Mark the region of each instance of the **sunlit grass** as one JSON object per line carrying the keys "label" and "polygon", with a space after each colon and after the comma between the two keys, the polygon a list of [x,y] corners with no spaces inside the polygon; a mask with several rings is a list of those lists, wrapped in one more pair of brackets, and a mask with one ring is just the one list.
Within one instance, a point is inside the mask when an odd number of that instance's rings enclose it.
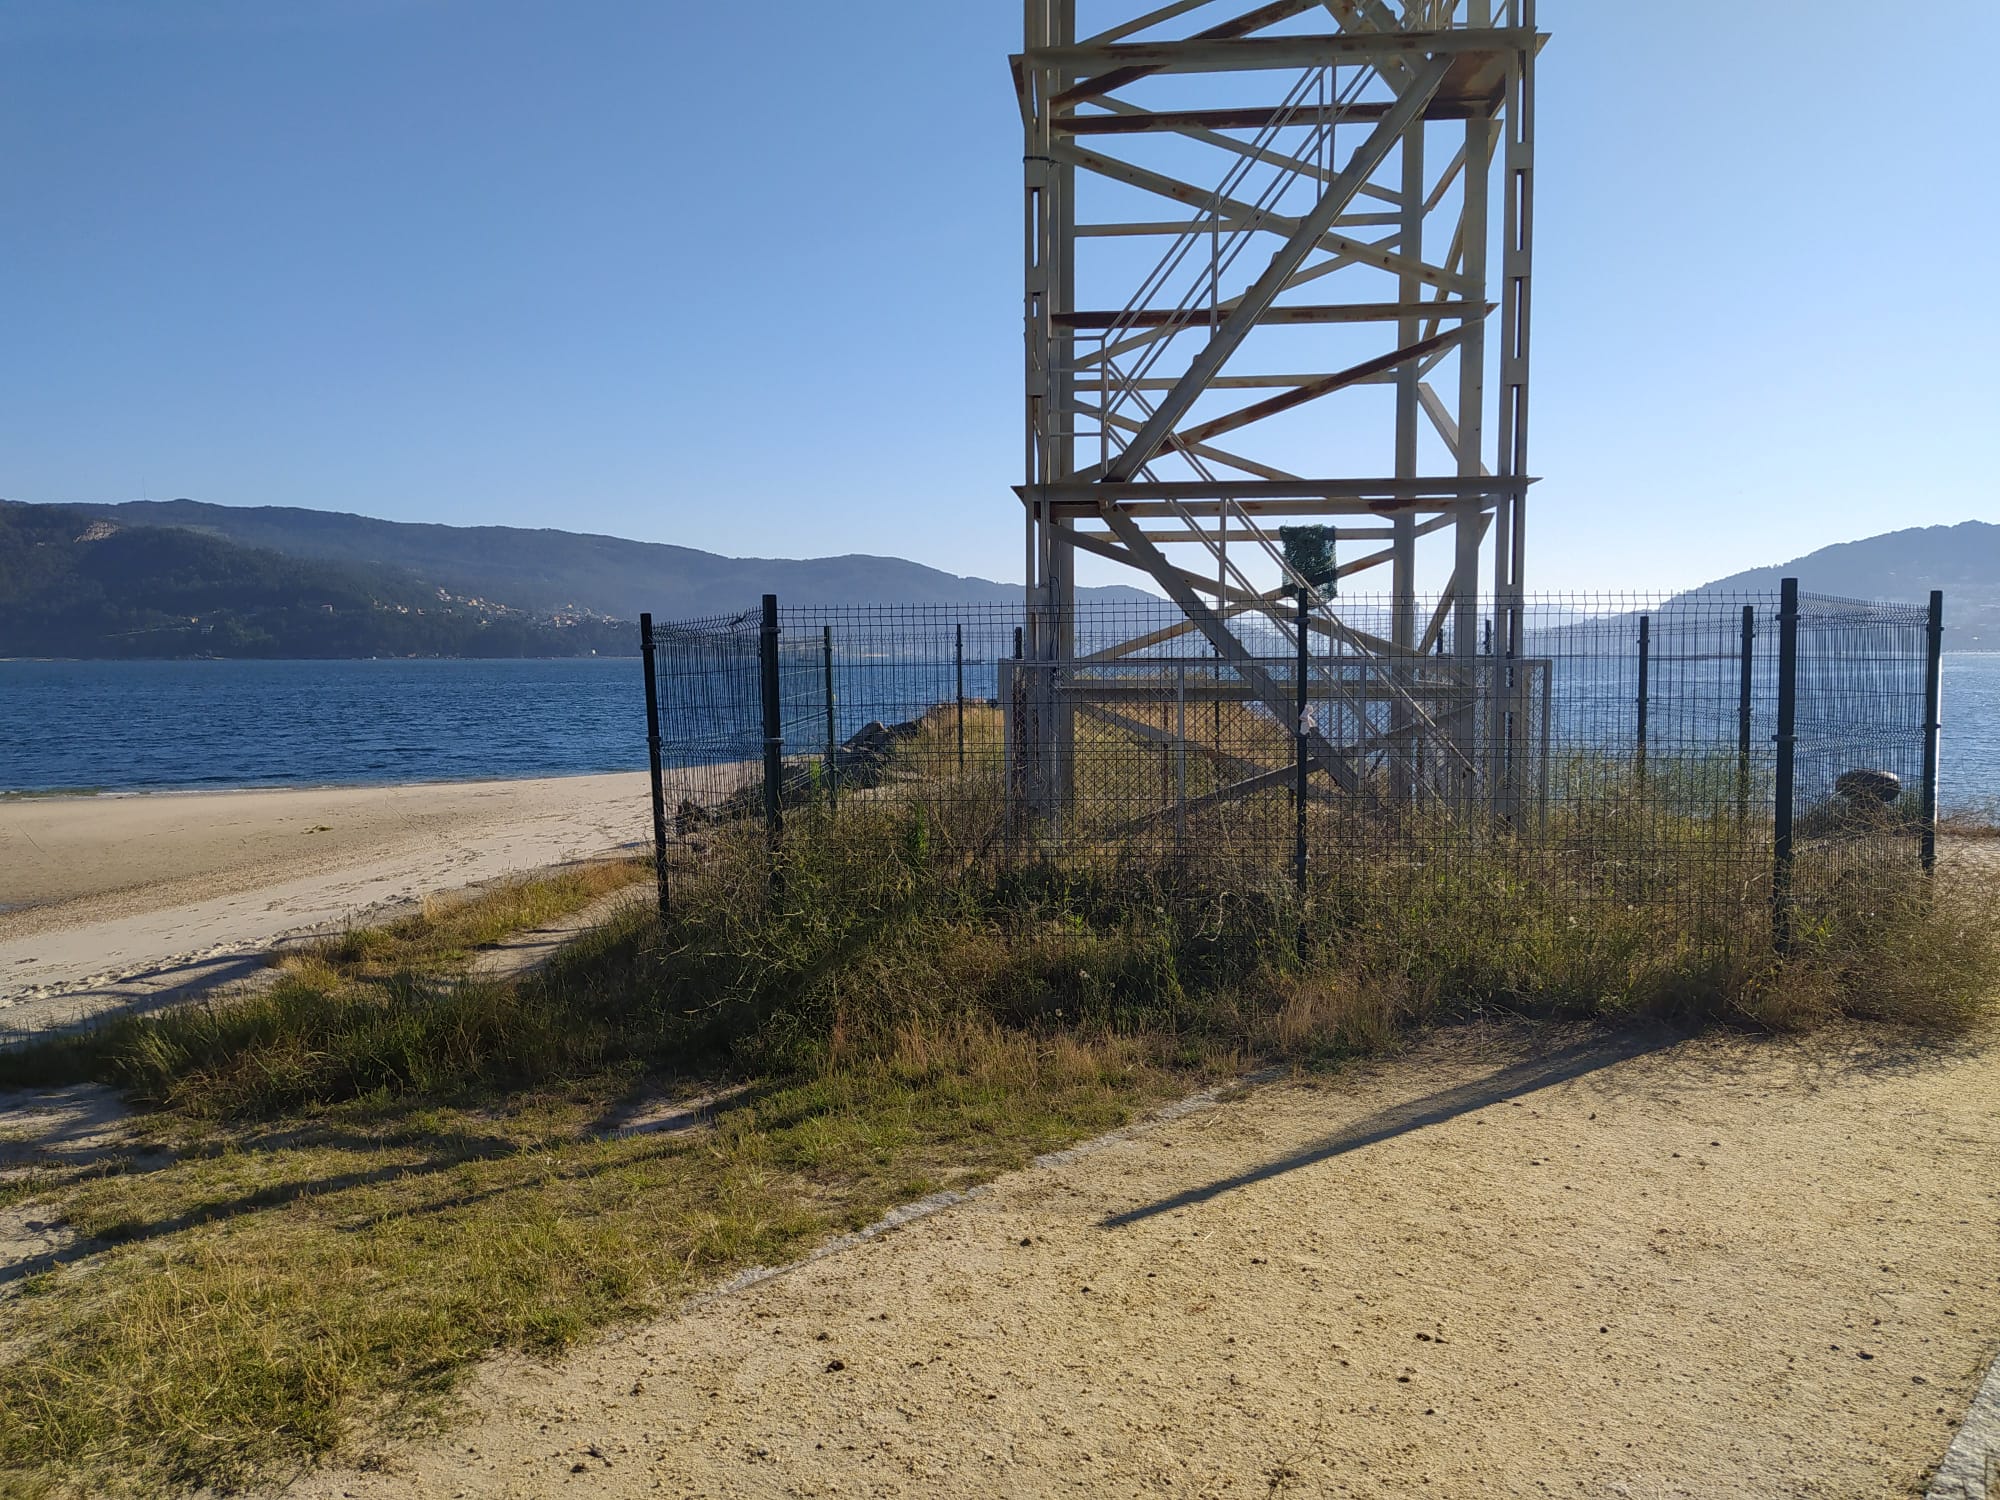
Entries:
{"label": "sunlit grass", "polygon": [[[1282,792],[1229,805],[1145,844],[1114,831],[1160,790],[1158,758],[1130,757],[1136,784],[1103,793],[1117,816],[1051,840],[1007,821],[996,713],[971,711],[962,773],[954,709],[929,714],[876,785],[794,805],[777,851],[754,821],[710,825],[676,863],[669,917],[642,900],[520,983],[464,980],[464,955],[510,931],[576,910],[644,870],[572,875],[435,907],[388,930],[351,933],[291,962],[270,989],[0,1056],[0,1079],[110,1082],[150,1108],[141,1129],[173,1154],[50,1174],[0,1192],[0,1202],[45,1204],[85,1237],[76,1264],[46,1271],[0,1302],[0,1471],[18,1486],[86,1493],[239,1483],[438,1415],[463,1371],[496,1350],[550,1353],[745,1265],[781,1260],[900,1201],[988,1177],[1213,1077],[1276,1059],[1308,1064],[1377,1052],[1428,1025],[1494,1014],[1614,1022],[1640,1017],[1798,1029],[1848,1017],[1955,1035],[1989,1014],[2000,963],[1981,866],[1953,864],[1935,883],[1893,862],[1802,883],[1791,955],[1772,948],[1766,844],[1732,817],[1692,818],[1667,799],[1704,770],[1656,766],[1647,785],[1609,780],[1587,804],[1518,831],[1480,830],[1432,813],[1312,805],[1308,825],[1318,854],[1302,896],[1281,860],[1295,815]],[[675,1135],[620,1135],[615,1127],[636,1098],[724,1097],[712,1127]]]}

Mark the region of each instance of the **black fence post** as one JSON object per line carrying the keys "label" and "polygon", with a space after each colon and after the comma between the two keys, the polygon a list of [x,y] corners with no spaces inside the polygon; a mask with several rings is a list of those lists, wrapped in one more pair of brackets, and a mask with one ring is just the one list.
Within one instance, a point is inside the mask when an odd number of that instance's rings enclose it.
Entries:
{"label": "black fence post", "polygon": [[1638,651],[1638,678],[1636,712],[1636,762],[1637,778],[1642,791],[1646,779],[1649,721],[1651,635],[1651,617],[1643,614],[1639,620]]}
{"label": "black fence post", "polygon": [[837,808],[838,765],[837,760],[837,723],[831,624],[824,624],[822,628],[823,684],[825,702],[826,736],[825,760],[828,803],[829,812]]}
{"label": "black fence post", "polygon": [[1798,670],[1799,588],[1797,579],[1782,579],[1779,618],[1779,654],[1772,892],[1774,945],[1780,954],[1789,953],[1792,945],[1792,893],[1794,846],[1794,796]]}
{"label": "black fence post", "polygon": [[760,634],[760,669],[764,759],[764,806],[769,839],[774,855],[782,832],[783,735],[778,651],[779,633],[777,596],[767,593],[762,600],[762,626]]}
{"label": "black fence post", "polygon": [[1753,704],[1753,658],[1755,634],[1755,606],[1745,605],[1742,610],[1741,625],[1739,696],[1738,709],[1738,758],[1737,817],[1739,826],[1747,826],[1751,775],[1751,747]]}
{"label": "black fence post", "polygon": [[1306,938],[1304,904],[1307,886],[1308,839],[1307,828],[1308,775],[1309,643],[1309,590],[1302,586],[1297,592],[1295,688],[1295,823],[1294,878],[1300,904],[1297,940],[1300,960],[1304,959]]}
{"label": "black fence post", "polygon": [[1923,765],[1921,852],[1922,866],[1926,874],[1934,874],[1936,864],[1942,689],[1942,656],[1944,595],[1940,590],[1930,594],[1926,641],[1927,653]]}
{"label": "black fence post", "polygon": [[963,773],[965,765],[965,722],[964,647],[962,622],[955,625],[955,646],[957,760],[959,772]]}
{"label": "black fence post", "polygon": [[646,679],[645,693],[648,721],[648,743],[658,913],[664,923],[669,911],[669,888],[667,854],[667,832],[662,763],[662,741],[658,697],[655,638],[651,613],[642,613],[640,620],[642,654]]}
{"label": "black fence post", "polygon": [[1223,677],[1222,656],[1219,648],[1211,646],[1211,652],[1214,663],[1213,675],[1216,692],[1212,704],[1212,722],[1214,745],[1218,752],[1222,750],[1223,732],[1221,709]]}

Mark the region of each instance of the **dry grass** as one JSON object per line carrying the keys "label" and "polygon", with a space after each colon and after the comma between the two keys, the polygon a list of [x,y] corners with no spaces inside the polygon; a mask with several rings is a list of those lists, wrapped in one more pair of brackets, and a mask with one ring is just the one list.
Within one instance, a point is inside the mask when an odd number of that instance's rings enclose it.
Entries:
{"label": "dry grass", "polygon": [[74,1257],[0,1293],[8,1362],[0,1371],[0,1494],[150,1494],[240,1484],[443,1413],[456,1378],[496,1349],[552,1354],[610,1322],[646,1313],[738,1266],[778,1261],[915,1196],[984,1179],[1057,1146],[1111,1127],[1188,1083],[1152,1038],[1024,1033],[977,1021],[903,1027],[817,1066],[762,1073],[703,1133],[618,1137],[609,1126],[640,1098],[671,1098],[736,1077],[709,1024],[631,986],[664,957],[656,916],[637,910],[563,956],[551,973],[518,985],[452,982],[443,957],[491,939],[507,921],[537,922],[592,893],[567,877],[439,907],[387,933],[355,933],[292,966],[268,994],[170,1014],[4,1060],[15,1081],[102,1077],[152,1105],[132,1155],[0,1187],[0,1205],[31,1201],[82,1236]]}
{"label": "dry grass", "polygon": [[1990,801],[1979,804],[1959,807],[1941,815],[1938,824],[1940,834],[1947,838],[1966,840],[1987,840],[2000,838],[2000,803]]}
{"label": "dry grass", "polygon": [[[776,868],[756,827],[709,829],[705,860],[679,869],[672,921],[635,909],[521,984],[453,980],[457,955],[593,894],[574,884],[441,907],[383,934],[352,934],[294,965],[266,996],[134,1022],[0,1061],[15,1081],[104,1080],[155,1106],[146,1129],[177,1153],[158,1171],[95,1169],[6,1189],[51,1204],[95,1245],[81,1263],[38,1276],[5,1302],[12,1361],[0,1378],[0,1486],[76,1494],[226,1484],[365,1442],[377,1428],[434,1416],[467,1366],[497,1349],[550,1352],[744,1264],[775,1260],[935,1187],[984,1178],[1251,1060],[1326,1061],[1390,1048],[1416,1027],[1499,1012],[1571,1019],[1646,1016],[1795,1028],[1856,1016],[1942,1033],[1968,1028],[1991,1001],[2000,959],[1982,912],[1993,885],[1973,868],[1932,883],[1877,875],[1803,892],[1796,953],[1772,954],[1762,887],[1730,887],[1714,831],[1669,825],[1635,797],[1652,855],[1636,862],[1616,805],[1547,831],[1548,879],[1514,847],[1344,861],[1318,871],[1307,901],[1199,844],[1155,865],[1110,848],[1072,848],[1061,861],[995,860],[997,796],[981,761],[993,736],[969,722],[966,776],[887,778],[840,809],[797,809]],[[708,1135],[606,1139],[604,1129],[637,1094],[674,1096],[729,1081],[750,1085]],[[1725,882],[1699,903],[1651,905],[1677,854]],[[916,749],[957,758],[955,714],[922,724]],[[1239,818],[1282,818],[1283,805],[1232,809]]]}
{"label": "dry grass", "polygon": [[1991,1012],[2000,957],[2000,932],[1992,921],[2000,882],[1990,870],[1946,867],[1934,881],[1914,872],[1846,877],[1800,911],[1790,957],[1754,975],[1741,1004],[1746,1015],[1777,1030],[1808,1030],[1842,1019],[1882,1023],[1945,1035],[1965,1033]]}
{"label": "dry grass", "polygon": [[288,957],[287,966],[325,965],[359,978],[382,978],[401,973],[440,973],[461,965],[474,950],[497,942],[514,933],[550,923],[584,909],[600,897],[652,878],[648,861],[591,861],[531,880],[510,881],[473,893],[425,896],[416,913],[381,926],[354,928]]}

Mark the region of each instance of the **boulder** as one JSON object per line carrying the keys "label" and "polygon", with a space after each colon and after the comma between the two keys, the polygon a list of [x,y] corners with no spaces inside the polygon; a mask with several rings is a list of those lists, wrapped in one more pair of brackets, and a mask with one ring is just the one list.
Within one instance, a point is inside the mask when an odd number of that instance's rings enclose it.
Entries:
{"label": "boulder", "polygon": [[878,784],[885,769],[893,757],[897,740],[908,726],[888,726],[879,721],[869,721],[832,752],[832,770],[842,786],[872,787]]}
{"label": "boulder", "polygon": [[1801,814],[1797,824],[1798,832],[1807,837],[1858,837],[1909,832],[1914,828],[1911,809],[1902,805],[1903,783],[1896,774],[1876,769],[1854,769],[1840,774],[1835,780],[1833,797]]}
{"label": "boulder", "polygon": [[1902,782],[1895,773],[1871,769],[1853,769],[1838,775],[1834,788],[1836,796],[1857,803],[1894,803],[1902,794]]}

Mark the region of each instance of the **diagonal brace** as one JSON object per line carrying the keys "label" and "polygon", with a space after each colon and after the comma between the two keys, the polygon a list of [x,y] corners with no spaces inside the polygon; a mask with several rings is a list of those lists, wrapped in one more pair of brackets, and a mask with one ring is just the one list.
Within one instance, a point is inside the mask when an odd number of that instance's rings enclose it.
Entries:
{"label": "diagonal brace", "polygon": [[1380,121],[1312,212],[1302,219],[1297,228],[1223,322],[1131,442],[1105,470],[1106,481],[1126,482],[1156,453],[1222,366],[1235,352],[1292,277],[1410,125],[1419,118],[1451,67],[1450,57],[1435,57],[1423,68],[1411,86]]}
{"label": "diagonal brace", "polygon": [[[1101,507],[1102,519],[1144,569],[1153,575],[1220,654],[1238,673],[1281,724],[1289,724],[1294,716],[1290,696],[1250,653],[1224,620],[1180,575],[1132,518],[1108,503]],[[1361,788],[1361,777],[1351,758],[1335,748],[1315,725],[1306,733],[1306,747],[1313,760],[1344,790],[1354,792]]]}

